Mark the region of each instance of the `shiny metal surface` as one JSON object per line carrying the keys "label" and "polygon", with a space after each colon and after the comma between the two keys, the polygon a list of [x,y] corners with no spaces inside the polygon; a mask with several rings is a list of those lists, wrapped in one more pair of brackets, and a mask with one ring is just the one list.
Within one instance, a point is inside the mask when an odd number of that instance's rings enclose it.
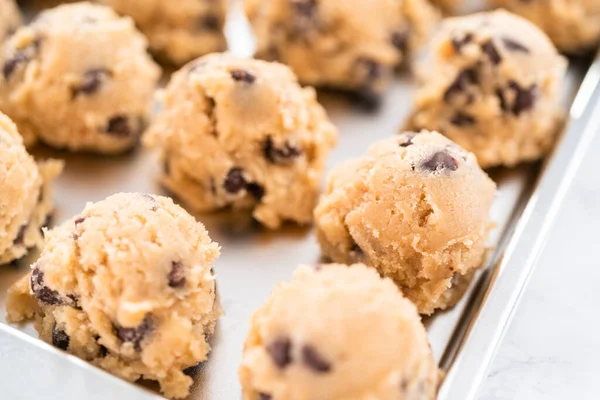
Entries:
{"label": "shiny metal surface", "polygon": [[[498,169],[489,172],[500,188],[492,210],[492,218],[497,223],[490,239],[491,249],[485,271],[479,274],[463,299],[455,308],[424,320],[435,357],[449,374],[440,392],[440,400],[460,400],[473,398],[523,288],[570,179],[577,168],[585,144],[594,132],[586,129],[588,115],[598,117],[600,113],[589,108],[598,96],[597,82],[600,71],[594,69],[597,79],[588,78],[585,87],[589,95],[580,94],[573,110],[573,122],[545,169],[536,164],[524,165],[512,170]],[[195,383],[191,400],[240,400],[237,371],[251,313],[265,300],[276,283],[289,278],[298,264],[316,262],[320,256],[318,246],[310,228],[286,227],[278,233],[259,229],[245,217],[222,214],[197,216],[207,227],[213,239],[222,245],[222,255],[215,265],[225,316],[220,319],[209,360],[194,370]],[[158,397],[144,388],[121,381],[32,337],[38,337],[30,324],[16,327],[4,326],[6,288],[26,271],[33,256],[18,266],[0,268],[0,399],[152,399]],[[53,223],[60,223],[81,210],[87,201],[98,201],[118,191],[138,191],[165,194],[155,181],[158,168],[153,155],[142,149],[130,154],[110,158],[62,153],[42,148],[37,155],[65,158],[68,166],[56,186],[57,211]],[[380,111],[371,114],[355,109],[343,98],[330,94],[321,94],[320,98],[340,131],[339,144],[329,159],[328,168],[342,160],[361,155],[371,142],[396,133],[410,109],[413,86],[407,74],[399,77],[387,95]],[[242,19],[236,18],[227,27],[233,53],[250,55],[252,40]],[[564,99],[565,107],[569,107],[587,63],[575,63],[569,72]]]}

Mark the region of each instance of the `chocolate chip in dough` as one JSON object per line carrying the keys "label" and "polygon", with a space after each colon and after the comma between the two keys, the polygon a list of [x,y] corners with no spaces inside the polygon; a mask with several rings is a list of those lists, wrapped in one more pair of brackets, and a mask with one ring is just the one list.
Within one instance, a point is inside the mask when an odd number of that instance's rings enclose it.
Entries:
{"label": "chocolate chip in dough", "polygon": [[186,280],[185,271],[182,262],[178,261],[173,261],[171,265],[171,269],[168,275],[168,285],[173,288],[180,288],[186,285]]}
{"label": "chocolate chip in dough", "polygon": [[458,163],[451,155],[444,151],[438,151],[431,156],[420,164],[420,169],[431,172],[444,171],[444,170],[451,171],[456,171],[458,168]]}
{"label": "chocolate chip in dough", "polygon": [[94,68],[96,69],[91,69],[84,73],[81,83],[71,89],[72,98],[75,98],[81,95],[93,95],[99,91],[106,80],[111,78],[112,74],[108,69],[104,68]]}
{"label": "chocolate chip in dough", "polygon": [[56,325],[56,324],[53,326],[52,335],[52,344],[58,348],[62,350],[67,350],[70,342],[70,338],[67,333],[63,330],[59,329]]}
{"label": "chocolate chip in dough", "polygon": [[302,346],[302,360],[305,365],[309,368],[316,372],[323,373],[328,373],[331,369],[331,365],[317,352],[315,348],[309,345]]}
{"label": "chocolate chip in dough", "polygon": [[276,146],[271,136],[268,136],[263,144],[263,152],[265,157],[270,163],[277,164],[284,164],[292,161],[301,155],[302,151],[298,148],[286,142],[280,147]]}
{"label": "chocolate chip in dough", "polygon": [[223,183],[223,186],[226,191],[231,194],[235,194],[242,190],[246,186],[246,181],[243,175],[243,169],[236,167],[230,169]]}
{"label": "chocolate chip in dough", "polygon": [[234,69],[230,71],[231,76],[234,81],[247,83],[248,84],[252,84],[255,82],[256,78],[253,74],[245,70],[241,69]]}
{"label": "chocolate chip in dough", "polygon": [[147,314],[139,325],[135,327],[124,327],[115,325],[116,335],[124,342],[133,343],[135,350],[140,351],[141,349],[141,343],[144,338],[152,331],[153,327],[153,320],[151,315]]}
{"label": "chocolate chip in dough", "polygon": [[284,337],[280,337],[275,340],[268,345],[266,349],[275,364],[279,369],[283,369],[287,366],[292,362],[291,351],[291,342],[289,338]]}

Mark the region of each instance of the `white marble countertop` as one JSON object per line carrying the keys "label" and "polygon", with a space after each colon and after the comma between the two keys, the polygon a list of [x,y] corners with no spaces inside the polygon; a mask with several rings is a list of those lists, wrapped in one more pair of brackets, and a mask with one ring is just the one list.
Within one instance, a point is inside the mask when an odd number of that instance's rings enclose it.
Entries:
{"label": "white marble countertop", "polygon": [[481,400],[509,400],[567,399],[588,400],[600,398],[600,337],[595,306],[600,305],[600,259],[598,252],[600,245],[600,176],[597,152],[600,148],[600,135],[597,135],[564,202],[563,207],[525,293],[479,394]]}

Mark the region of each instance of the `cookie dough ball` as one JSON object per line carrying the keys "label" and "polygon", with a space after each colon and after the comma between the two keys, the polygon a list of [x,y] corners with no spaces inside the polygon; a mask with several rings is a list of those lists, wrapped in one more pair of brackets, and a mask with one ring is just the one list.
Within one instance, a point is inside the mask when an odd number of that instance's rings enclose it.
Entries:
{"label": "cookie dough ball", "polygon": [[388,84],[395,68],[405,60],[424,40],[437,19],[437,15],[427,0],[274,0],[270,1],[246,0],[246,8],[257,37],[257,56],[269,60],[278,60],[290,66],[304,84],[345,89],[358,93],[366,100],[376,102],[378,97]]}
{"label": "cookie dough ball", "polygon": [[505,8],[530,20],[543,30],[560,50],[569,53],[581,53],[596,47],[600,41],[600,1],[595,0],[491,0],[492,5]]}
{"label": "cookie dough ball", "polygon": [[562,113],[558,103],[561,86],[566,66],[566,60],[558,54],[555,48],[543,32],[524,19],[502,11],[448,19],[432,43],[429,55],[425,61],[420,72],[420,86],[417,90],[414,113],[408,127],[414,130],[425,128],[439,131],[468,150],[474,152],[482,168],[500,165],[512,166],[520,162],[537,160],[549,151],[562,124]]}
{"label": "cookie dough ball", "polygon": [[194,61],[175,74],[165,91],[163,112],[156,117],[145,139],[148,145],[159,149],[164,166],[162,180],[166,187],[197,211],[204,212],[227,207],[243,210],[251,210],[254,218],[269,228],[276,228],[288,220],[303,224],[310,223],[326,158],[336,139],[336,130],[317,101],[313,88],[301,88],[292,72],[281,64],[238,58],[225,54],[214,54]]}
{"label": "cookie dough ball", "polygon": [[159,69],[146,52],[145,38],[135,28],[131,19],[118,17],[110,8],[86,3],[77,3],[58,7],[44,12],[30,25],[19,29],[6,43],[0,55],[0,108],[15,120],[29,145],[36,136],[51,146],[77,151],[84,150],[105,153],[118,153],[130,148],[136,144],[147,119],[156,82],[159,76]]}
{"label": "cookie dough ball", "polygon": [[140,29],[148,38],[151,50],[162,58],[179,65],[198,57],[212,52],[225,50],[227,46],[223,31],[227,9],[227,0],[173,0],[169,1],[159,0],[104,0],[104,2],[112,7],[119,13],[132,17]]}
{"label": "cookie dough ball", "polygon": [[21,18],[17,6],[13,0],[0,0],[0,44],[15,31],[21,22]]}
{"label": "cookie dough ball", "polygon": [[315,268],[303,266],[296,271],[292,280],[278,285],[265,304],[258,309],[252,318],[250,331],[246,340],[240,372],[244,400],[296,400],[319,399],[337,400],[362,399],[394,400],[403,399],[434,399],[437,388],[438,371],[433,359],[425,331],[414,305],[402,296],[391,280],[379,277],[377,273],[363,265],[358,264],[349,267],[341,265],[326,265]]}
{"label": "cookie dough ball", "polygon": [[[36,327],[42,339],[125,379],[134,381],[140,378],[157,380],[164,395],[174,398],[182,398],[188,395],[192,379],[183,373],[184,369],[206,360],[210,347],[207,340],[212,335],[221,310],[216,294],[216,284],[211,265],[219,255],[219,245],[211,241],[205,227],[168,198],[143,194],[124,194],[120,193],[95,204],[88,204],[82,213],[48,233],[43,253],[34,265],[27,286],[27,277],[9,290],[8,319],[14,322],[35,315]],[[32,304],[32,295],[37,301],[37,307]]]}
{"label": "cookie dough ball", "polygon": [[473,271],[481,266],[485,251],[485,242],[491,225],[489,213],[495,192],[495,185],[479,167],[473,154],[467,152],[436,132],[424,131],[418,134],[410,132],[377,142],[370,148],[365,156],[338,165],[330,175],[326,191],[315,211],[315,220],[317,235],[323,254],[335,262],[347,264],[362,262],[377,269],[381,274],[394,280],[406,296],[416,304],[420,313],[431,314],[434,310],[450,307],[461,297],[456,288],[464,288],[462,281],[468,281]]}
{"label": "cookie dough ball", "polygon": [[22,139],[18,132],[16,127],[8,117],[0,113],[0,261],[0,265],[22,258],[30,248],[41,247],[43,240],[41,229],[46,223],[53,208],[51,183],[61,173],[63,163],[51,160],[37,164],[24,148]]}

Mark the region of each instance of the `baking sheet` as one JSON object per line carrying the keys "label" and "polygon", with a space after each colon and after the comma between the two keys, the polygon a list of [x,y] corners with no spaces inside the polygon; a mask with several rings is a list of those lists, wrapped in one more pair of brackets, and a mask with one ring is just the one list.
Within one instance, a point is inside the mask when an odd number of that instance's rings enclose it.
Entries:
{"label": "baking sheet", "polygon": [[[311,228],[303,228],[289,225],[276,232],[263,230],[243,215],[217,214],[196,216],[206,225],[212,238],[222,246],[222,255],[215,265],[221,299],[226,315],[220,319],[212,343],[213,349],[208,360],[193,371],[195,381],[191,400],[240,399],[240,392],[237,371],[241,358],[243,341],[248,330],[250,314],[264,302],[275,284],[290,277],[299,263],[313,264],[320,259],[319,249]],[[489,276],[495,272],[496,263],[511,235],[530,196],[542,168],[539,162],[510,170],[501,168],[488,171],[500,188],[492,209],[492,218],[497,225],[490,238],[491,249],[486,272],[479,274],[460,303],[455,308],[424,319],[434,355],[445,371],[452,365],[461,336],[470,321],[464,312],[472,299],[479,297],[471,295],[485,291]],[[159,166],[154,156],[143,149],[117,157],[106,157],[58,152],[48,149],[37,149],[36,156],[63,158],[67,161],[65,171],[56,184],[56,211],[53,224],[58,224],[81,211],[87,201],[98,201],[116,192],[133,191],[166,194],[156,181]],[[370,143],[395,134],[410,110],[414,86],[408,73],[399,76],[387,94],[380,110],[372,114],[355,108],[344,98],[328,93],[320,93],[319,97],[340,132],[339,143],[328,161],[328,170],[342,160],[362,155]],[[115,398],[132,398],[132,392],[146,399],[144,392],[131,385],[108,379],[104,373],[61,352],[49,350],[47,346],[17,336],[10,339],[12,344],[23,342],[22,350],[17,346],[0,348],[0,364],[10,362],[11,357],[35,357],[36,352],[44,352],[39,357],[60,371],[75,370],[91,382],[107,382],[106,385],[94,385],[94,394],[105,390]],[[252,39],[238,8],[233,10],[234,19],[228,24],[227,31],[233,53],[251,55]],[[0,323],[5,321],[5,297],[8,286],[28,270],[28,265],[36,256],[32,255],[17,265],[0,268]],[[564,91],[563,104],[568,109],[590,60],[578,59],[571,63]],[[58,396],[66,387],[51,389],[38,380],[46,399],[64,399],[65,395]],[[38,337],[30,323],[16,328],[31,336]],[[49,377],[47,381],[56,387],[62,380]],[[0,329],[0,345],[3,335],[11,335]],[[157,388],[151,383],[145,383],[144,387]]]}

